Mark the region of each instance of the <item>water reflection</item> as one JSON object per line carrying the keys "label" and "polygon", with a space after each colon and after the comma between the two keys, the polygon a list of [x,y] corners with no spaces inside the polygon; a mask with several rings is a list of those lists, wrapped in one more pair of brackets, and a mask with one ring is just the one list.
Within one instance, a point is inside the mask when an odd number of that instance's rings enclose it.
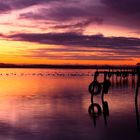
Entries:
{"label": "water reflection", "polygon": [[[91,94],[91,105],[89,107],[88,111],[90,116],[93,120],[94,124],[95,127],[97,122],[97,121],[99,117],[103,116],[104,118],[104,122],[107,127],[107,118],[109,115],[109,109],[108,102],[106,101],[104,101],[104,94],[108,94],[111,84],[113,89],[115,84],[113,75],[111,80],[110,76],[111,78],[111,73],[109,76],[108,72],[100,72],[96,71],[94,76],[94,80],[90,83],[89,87],[89,91]],[[135,107],[136,117],[137,125],[137,129],[140,130],[140,115],[138,105],[138,95],[140,84],[140,77],[139,68],[137,73],[131,73],[132,75],[132,88],[136,87],[135,94]],[[129,86],[129,82],[128,77],[129,73],[117,73],[116,76],[116,88],[121,88],[121,89],[130,87]],[[101,105],[93,100],[94,96],[98,95],[101,94],[102,105]],[[98,82],[98,79],[99,73],[103,73],[104,75],[104,77],[103,82]],[[135,83],[135,74],[137,77],[137,83]],[[120,76],[119,79],[118,81],[118,76]],[[113,74],[115,74],[114,72]]]}
{"label": "water reflection", "polygon": [[[88,111],[90,116],[93,118],[94,126],[96,126],[96,122],[97,118],[98,118],[103,115],[104,119],[104,122],[107,127],[107,118],[109,115],[109,111],[108,102],[104,100],[104,95],[107,94],[108,94],[109,89],[111,85],[110,78],[112,76],[108,76],[108,78],[106,72],[104,75],[104,81],[101,83],[97,82],[98,72],[96,72],[95,75],[94,80],[89,86],[89,91],[91,94],[91,105],[89,107]],[[101,92],[102,107],[97,103],[95,103],[93,97],[94,99],[95,94],[96,96],[98,92],[99,95],[101,91],[102,93]]]}
{"label": "water reflection", "polygon": [[[93,139],[98,140],[102,140],[109,139],[107,140],[117,139],[121,140],[128,139],[134,139],[136,140],[140,138],[137,134],[136,127],[135,117],[134,102],[132,99],[134,91],[131,87],[131,80],[128,76],[128,87],[122,88],[116,88],[115,75],[114,78],[114,87],[112,87],[112,76],[105,75],[106,77],[101,76],[97,78],[100,88],[97,86],[92,89],[93,92],[96,92],[100,89],[100,94],[91,98],[92,103],[91,108],[91,120],[87,111],[90,101],[89,95],[87,92],[87,88],[89,84],[92,79],[93,70],[48,70],[50,69],[42,70],[35,69],[29,70],[22,69],[18,70],[14,69],[7,69],[3,71],[0,80],[0,140],[56,140],[60,139],[65,140],[65,139],[70,140],[80,139],[81,140],[89,140]],[[95,113],[96,117],[94,119],[93,112],[93,106],[94,104]],[[13,75],[5,75],[5,73],[13,73]],[[137,83],[135,75],[135,87]],[[96,128],[93,128],[94,123],[96,124]],[[118,76],[118,83],[120,79],[120,75]],[[103,88],[106,84],[108,88]],[[136,107],[140,108],[139,104],[137,101],[138,106]],[[88,73],[90,76],[86,76]],[[98,108],[100,108],[98,113]],[[19,74],[22,73],[22,76]]]}
{"label": "water reflection", "polygon": [[137,128],[140,132],[140,115],[138,105],[138,98],[136,98],[135,103],[136,116],[137,126]]}
{"label": "water reflection", "polygon": [[[109,115],[109,111],[108,102],[103,100],[105,99],[103,97],[102,99],[102,106],[101,106],[97,103],[93,102],[93,98],[92,100],[92,102],[90,106],[89,107],[88,111],[90,116],[93,120],[94,124],[94,126],[96,126],[96,122],[99,117],[103,116],[105,125],[107,126],[107,118]],[[94,96],[91,97],[92,99],[93,97]]]}
{"label": "water reflection", "polygon": [[136,113],[137,127],[140,132],[140,116],[138,106],[138,95],[140,83],[140,74],[139,72],[138,77],[136,89],[135,98],[135,105]]}

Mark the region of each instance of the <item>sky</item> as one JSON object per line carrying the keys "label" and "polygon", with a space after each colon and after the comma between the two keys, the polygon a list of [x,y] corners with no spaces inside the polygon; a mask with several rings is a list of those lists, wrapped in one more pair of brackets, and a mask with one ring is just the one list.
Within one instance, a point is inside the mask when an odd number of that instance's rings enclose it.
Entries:
{"label": "sky", "polygon": [[118,64],[135,64],[140,62],[140,0],[4,0],[0,0],[0,63],[29,64]]}

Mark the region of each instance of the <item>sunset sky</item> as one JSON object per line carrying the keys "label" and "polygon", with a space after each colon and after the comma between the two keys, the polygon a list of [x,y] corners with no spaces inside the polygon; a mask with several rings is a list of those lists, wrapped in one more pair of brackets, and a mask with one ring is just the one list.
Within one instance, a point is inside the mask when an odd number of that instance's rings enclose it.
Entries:
{"label": "sunset sky", "polygon": [[140,62],[140,0],[4,0],[0,0],[0,63],[29,64],[135,64]]}

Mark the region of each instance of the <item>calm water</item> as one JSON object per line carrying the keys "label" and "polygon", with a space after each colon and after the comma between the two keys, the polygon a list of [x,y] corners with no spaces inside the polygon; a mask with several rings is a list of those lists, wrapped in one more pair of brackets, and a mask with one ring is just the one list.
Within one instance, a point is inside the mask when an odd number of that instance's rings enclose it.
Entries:
{"label": "calm water", "polygon": [[[92,80],[92,75],[94,72],[94,70],[60,70],[47,69],[43,70],[39,69],[0,69],[0,140],[67,140],[73,140],[77,139],[82,140],[92,140],[90,139],[99,140],[112,140],[124,139],[129,140],[135,139],[136,140],[140,138],[140,132],[138,129],[138,124],[136,115],[135,96],[135,81],[132,82],[129,77],[128,86],[124,86],[119,84],[115,82],[104,99],[108,102],[109,110],[109,116],[106,117],[107,123],[105,125],[104,116],[102,115],[96,119],[96,127],[92,117],[88,113],[88,109],[90,105],[90,95],[88,91],[88,87]],[[101,98],[99,94],[94,100],[96,102],[101,106]],[[138,98],[138,102],[137,107],[140,112],[140,102]]]}

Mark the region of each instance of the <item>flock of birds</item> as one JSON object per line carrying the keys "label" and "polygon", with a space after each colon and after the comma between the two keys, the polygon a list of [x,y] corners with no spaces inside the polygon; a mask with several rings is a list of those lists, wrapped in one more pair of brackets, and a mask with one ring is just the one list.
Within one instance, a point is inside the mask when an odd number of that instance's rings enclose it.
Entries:
{"label": "flock of birds", "polygon": [[51,73],[43,72],[45,73],[41,72],[43,73],[0,73],[0,76],[63,76],[61,77],[70,76],[74,77],[78,76],[76,77],[83,76],[92,76],[94,75],[90,72],[84,73],[75,72],[77,73],[69,73],[57,72]]}

